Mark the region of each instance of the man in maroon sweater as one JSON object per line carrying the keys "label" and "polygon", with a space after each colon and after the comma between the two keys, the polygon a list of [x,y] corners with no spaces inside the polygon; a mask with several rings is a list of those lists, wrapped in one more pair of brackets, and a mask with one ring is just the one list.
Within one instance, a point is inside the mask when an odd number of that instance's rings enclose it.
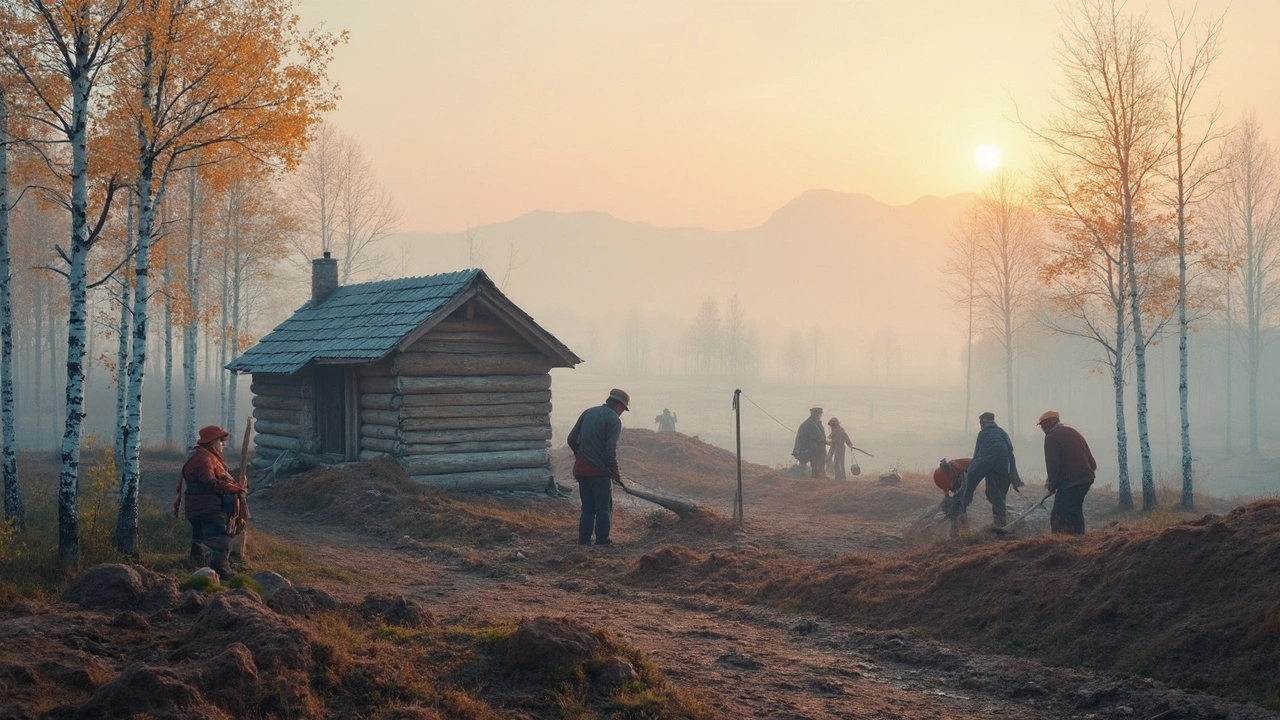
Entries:
{"label": "man in maroon sweater", "polygon": [[1055,495],[1050,517],[1051,532],[1055,533],[1084,534],[1083,500],[1094,480],[1097,465],[1086,441],[1078,431],[1061,423],[1058,412],[1048,411],[1040,416],[1038,423],[1045,435],[1044,445],[1047,479],[1046,483],[1047,491]]}

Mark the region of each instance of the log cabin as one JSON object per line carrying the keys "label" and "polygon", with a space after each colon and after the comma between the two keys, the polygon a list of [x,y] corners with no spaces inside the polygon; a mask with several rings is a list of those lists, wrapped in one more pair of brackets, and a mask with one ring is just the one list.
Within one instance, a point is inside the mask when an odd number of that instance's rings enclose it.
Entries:
{"label": "log cabin", "polygon": [[551,368],[575,366],[583,361],[505,296],[481,269],[472,269],[436,275],[339,286],[337,260],[327,254],[313,261],[311,300],[226,367],[234,373],[249,373],[256,430],[254,468],[280,467],[296,461],[337,463],[391,456],[415,482],[450,490],[545,489],[553,482],[550,454]]}

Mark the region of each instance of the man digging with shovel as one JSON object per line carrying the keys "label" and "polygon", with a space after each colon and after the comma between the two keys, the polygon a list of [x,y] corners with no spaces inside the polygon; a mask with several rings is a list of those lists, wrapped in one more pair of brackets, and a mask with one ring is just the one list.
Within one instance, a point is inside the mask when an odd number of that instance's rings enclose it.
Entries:
{"label": "man digging with shovel", "polygon": [[611,483],[622,484],[617,459],[617,446],[621,431],[621,414],[629,410],[630,396],[624,391],[616,388],[611,390],[604,404],[584,410],[567,437],[567,444],[574,454],[573,474],[578,483],[582,505],[579,523],[578,544],[583,545],[591,544],[594,531],[596,545],[611,545],[610,537],[612,498]]}

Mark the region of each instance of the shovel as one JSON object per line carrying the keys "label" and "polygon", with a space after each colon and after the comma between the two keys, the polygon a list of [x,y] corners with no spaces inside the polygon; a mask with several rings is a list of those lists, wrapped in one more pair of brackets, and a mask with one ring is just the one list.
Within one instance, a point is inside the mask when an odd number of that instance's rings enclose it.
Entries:
{"label": "shovel", "polygon": [[1038,502],[1025,511],[1012,521],[1001,528],[993,528],[994,532],[999,535],[1005,535],[1013,533],[1022,525],[1031,514],[1042,508],[1047,500],[1054,495],[1054,491],[1050,491]]}

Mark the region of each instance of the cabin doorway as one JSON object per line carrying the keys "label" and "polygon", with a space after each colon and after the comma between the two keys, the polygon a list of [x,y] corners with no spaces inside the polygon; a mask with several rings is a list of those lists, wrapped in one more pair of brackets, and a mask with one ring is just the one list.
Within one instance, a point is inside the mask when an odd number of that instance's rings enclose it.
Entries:
{"label": "cabin doorway", "polygon": [[317,452],[324,455],[337,455],[345,460],[347,455],[347,370],[342,367],[329,367],[319,366],[314,369],[314,403]]}

